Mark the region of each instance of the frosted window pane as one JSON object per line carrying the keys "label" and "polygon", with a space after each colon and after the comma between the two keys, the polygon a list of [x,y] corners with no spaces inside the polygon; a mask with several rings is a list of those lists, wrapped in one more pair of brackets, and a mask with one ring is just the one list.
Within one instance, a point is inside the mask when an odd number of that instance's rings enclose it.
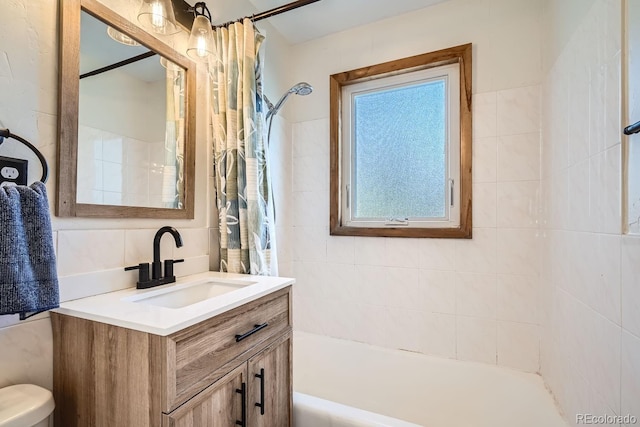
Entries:
{"label": "frosted window pane", "polygon": [[356,95],[354,99],[355,140],[353,152],[355,156],[354,167],[353,218],[445,218],[446,146],[446,81],[442,79],[425,83]]}

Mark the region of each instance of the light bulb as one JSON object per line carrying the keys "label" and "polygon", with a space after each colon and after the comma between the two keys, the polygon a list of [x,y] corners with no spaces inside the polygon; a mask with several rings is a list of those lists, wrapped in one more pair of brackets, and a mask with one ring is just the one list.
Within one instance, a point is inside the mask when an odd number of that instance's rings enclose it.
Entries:
{"label": "light bulb", "polygon": [[202,15],[198,15],[194,21],[188,43],[187,53],[192,59],[201,60],[206,58],[211,54],[215,54],[215,49],[211,24],[208,18]]}
{"label": "light bulb", "polygon": [[205,38],[206,37],[200,36],[198,39],[196,52],[199,57],[206,57],[207,55],[207,50],[206,48],[207,42]]}
{"label": "light bulb", "polygon": [[156,30],[163,30],[166,24],[166,21],[164,15],[165,12],[162,3],[157,1],[152,4],[152,13],[151,22],[153,26]]}
{"label": "light bulb", "polygon": [[166,35],[176,34],[180,30],[176,24],[175,17],[171,0],[144,0],[138,14],[138,20],[142,23],[145,28],[152,31],[157,34]]}

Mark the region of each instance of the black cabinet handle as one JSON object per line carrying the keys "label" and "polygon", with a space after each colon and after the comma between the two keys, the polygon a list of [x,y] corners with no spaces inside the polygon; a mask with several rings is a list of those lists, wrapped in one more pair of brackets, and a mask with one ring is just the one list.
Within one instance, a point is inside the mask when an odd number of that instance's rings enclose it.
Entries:
{"label": "black cabinet handle", "polygon": [[624,134],[627,135],[631,135],[640,132],[640,121],[628,126],[624,129]]}
{"label": "black cabinet handle", "polygon": [[241,394],[242,405],[241,412],[241,421],[236,421],[236,423],[235,424],[240,426],[241,427],[246,427],[246,384],[243,382],[240,389],[236,389],[237,393]]}
{"label": "black cabinet handle", "polygon": [[260,403],[255,403],[255,406],[260,408],[260,412],[263,416],[265,412],[265,383],[264,368],[261,368],[260,373],[261,374],[255,374],[255,378],[259,378],[260,380]]}
{"label": "black cabinet handle", "polygon": [[269,323],[265,323],[258,325],[254,325],[254,329],[251,330],[243,334],[239,335],[235,335],[236,342],[239,342],[250,336],[255,333],[267,327]]}

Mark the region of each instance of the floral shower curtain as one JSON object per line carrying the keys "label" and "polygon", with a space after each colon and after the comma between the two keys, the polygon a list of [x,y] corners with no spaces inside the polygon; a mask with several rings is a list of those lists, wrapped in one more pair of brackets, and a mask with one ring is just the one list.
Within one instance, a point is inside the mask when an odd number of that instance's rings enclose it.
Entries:
{"label": "floral shower curtain", "polygon": [[214,143],[214,162],[217,198],[219,213],[221,271],[262,275],[277,275],[275,231],[273,219],[273,204],[267,154],[265,115],[262,93],[262,63],[260,47],[264,39],[249,19],[231,24],[226,28],[218,28],[215,33],[217,57],[210,65],[212,118]]}
{"label": "floral shower curtain", "polygon": [[185,83],[185,72],[179,67],[167,60],[166,81],[166,129],[164,151],[164,162],[162,176],[162,205],[166,208],[182,208],[184,204],[184,179],[185,107],[184,91]]}

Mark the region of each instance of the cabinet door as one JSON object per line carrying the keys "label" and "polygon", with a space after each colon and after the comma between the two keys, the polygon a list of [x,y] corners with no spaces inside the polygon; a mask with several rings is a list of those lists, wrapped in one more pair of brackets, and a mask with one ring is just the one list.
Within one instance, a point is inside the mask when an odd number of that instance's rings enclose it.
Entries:
{"label": "cabinet door", "polygon": [[248,365],[249,396],[248,405],[249,427],[284,427],[291,426],[292,390],[291,359],[291,339],[289,333],[283,340],[279,340],[249,360]]}
{"label": "cabinet door", "polygon": [[246,426],[246,402],[247,397],[246,380],[246,363],[242,365],[232,371],[168,415],[163,415],[163,427],[234,427],[238,425]]}

